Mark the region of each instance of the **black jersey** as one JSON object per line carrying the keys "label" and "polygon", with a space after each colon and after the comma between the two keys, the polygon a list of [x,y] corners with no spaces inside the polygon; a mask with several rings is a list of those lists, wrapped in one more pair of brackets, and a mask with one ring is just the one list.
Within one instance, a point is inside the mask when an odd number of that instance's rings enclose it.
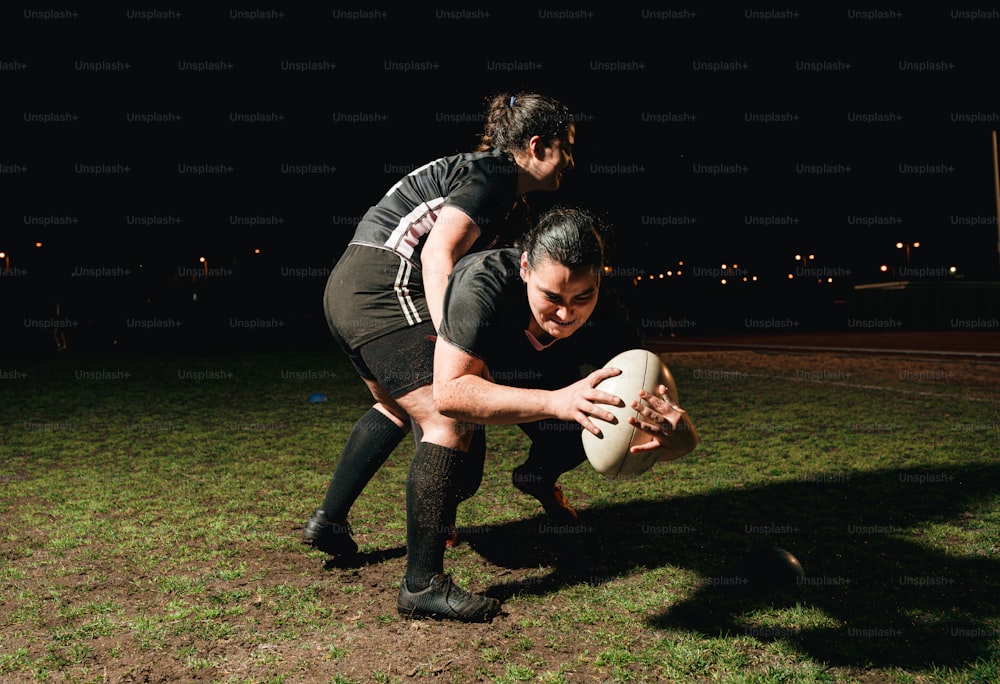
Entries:
{"label": "black jersey", "polygon": [[439,331],[440,337],[485,362],[495,383],[528,388],[556,389],[576,381],[592,368],[599,368],[619,352],[643,346],[641,335],[629,319],[628,313],[613,290],[603,283],[598,295],[598,303],[588,322],[568,338],[559,340],[540,350],[536,350],[526,332],[531,316],[525,285],[520,277],[520,250],[513,248],[489,250],[465,257],[456,266],[449,279]]}
{"label": "black jersey", "polygon": [[389,189],[379,202],[364,214],[350,242],[392,250],[419,267],[421,250],[441,208],[451,206],[459,208],[477,224],[482,232],[469,251],[476,251],[510,244],[528,229],[526,209],[516,194],[517,167],[504,153],[495,150],[486,152],[470,152],[439,158],[412,171]]}

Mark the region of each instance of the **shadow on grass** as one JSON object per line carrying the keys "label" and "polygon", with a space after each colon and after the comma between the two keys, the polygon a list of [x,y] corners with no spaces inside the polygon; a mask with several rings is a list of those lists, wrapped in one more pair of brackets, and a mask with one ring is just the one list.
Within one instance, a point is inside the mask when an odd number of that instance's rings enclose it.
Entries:
{"label": "shadow on grass", "polygon": [[[553,567],[552,573],[535,581],[496,586],[487,592],[501,599],[517,594],[546,594],[573,583],[603,584],[653,567],[672,566],[699,576],[679,589],[687,595],[648,619],[650,627],[688,630],[711,636],[752,636],[762,641],[781,639],[828,665],[892,667],[962,666],[980,659],[997,659],[1000,609],[1000,562],[996,557],[996,534],[991,534],[990,556],[956,556],[940,551],[906,528],[928,523],[948,521],[957,536],[982,524],[970,511],[996,495],[1000,465],[974,464],[948,469],[889,470],[822,479],[782,482],[750,489],[720,491],[659,501],[642,501],[582,510],[578,526],[555,526],[537,517],[462,536],[465,541],[491,562],[509,568]],[[772,546],[788,549],[801,561],[806,576],[775,589],[749,586],[743,560],[756,549]],[[754,619],[770,609],[769,617],[795,615],[805,624],[762,624]],[[775,613],[773,609],[799,606],[808,612]],[[955,539],[938,539],[936,545],[953,544]]]}
{"label": "shadow on grass", "polygon": [[330,557],[324,563],[323,570],[346,569],[356,569],[381,563],[392,559],[404,557],[406,553],[405,545],[392,548],[369,552],[360,552],[354,555]]}

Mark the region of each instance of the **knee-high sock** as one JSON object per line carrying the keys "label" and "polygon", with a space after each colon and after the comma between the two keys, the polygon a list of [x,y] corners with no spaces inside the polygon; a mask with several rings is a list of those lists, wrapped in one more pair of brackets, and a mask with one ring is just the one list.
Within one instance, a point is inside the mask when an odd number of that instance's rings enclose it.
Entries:
{"label": "knee-high sock", "polygon": [[474,495],[478,490],[482,481],[486,451],[486,439],[485,426],[476,426],[468,453],[463,456],[464,461],[460,470],[456,477],[455,492],[456,506]]}
{"label": "knee-high sock", "polygon": [[405,576],[410,591],[425,588],[434,574],[443,572],[443,559],[445,547],[451,524],[454,520],[457,503],[455,488],[458,475],[465,466],[466,453],[427,442],[421,442],[411,462],[408,475],[406,492],[407,526],[407,566]]}
{"label": "knee-high sock", "polygon": [[329,483],[322,507],[330,521],[345,522],[350,509],[367,484],[407,433],[407,429],[399,426],[375,408],[371,408],[356,422],[344,446]]}
{"label": "knee-high sock", "polygon": [[587,459],[580,438],[580,426],[560,425],[560,421],[549,420],[520,426],[531,440],[528,457],[518,469],[537,478],[537,482],[554,484],[561,475],[576,467]]}

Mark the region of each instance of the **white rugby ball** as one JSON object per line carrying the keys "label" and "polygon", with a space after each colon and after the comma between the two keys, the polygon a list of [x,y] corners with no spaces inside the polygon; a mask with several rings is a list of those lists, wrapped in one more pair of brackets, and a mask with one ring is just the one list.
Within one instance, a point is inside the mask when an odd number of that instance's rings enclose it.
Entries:
{"label": "white rugby ball", "polygon": [[687,416],[678,427],[689,434],[677,435],[679,449],[662,448],[640,453],[630,453],[629,448],[651,441],[652,437],[629,423],[629,418],[639,413],[630,407],[642,388],[655,395],[660,384],[668,388],[667,398],[676,405],[679,401],[675,380],[667,367],[656,354],[644,349],[631,349],[615,356],[605,364],[604,368],[619,368],[622,372],[599,383],[596,387],[620,397],[625,405],[621,407],[602,405],[616,416],[618,422],[612,423],[594,417],[590,417],[603,435],[599,437],[587,430],[581,432],[584,450],[589,461],[595,470],[611,480],[636,477],[661,460],[672,460],[692,450],[697,442],[697,435]]}

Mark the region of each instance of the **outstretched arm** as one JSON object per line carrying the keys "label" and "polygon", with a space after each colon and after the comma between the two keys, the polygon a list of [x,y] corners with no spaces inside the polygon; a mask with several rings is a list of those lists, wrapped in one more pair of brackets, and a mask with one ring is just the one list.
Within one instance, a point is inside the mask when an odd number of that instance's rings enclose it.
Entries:
{"label": "outstretched arm", "polygon": [[597,369],[576,383],[557,390],[529,389],[493,383],[485,363],[439,336],[435,349],[433,390],[437,410],[443,414],[458,420],[484,424],[515,424],[552,418],[577,422],[590,432],[600,436],[600,431],[589,418],[594,417],[607,421],[614,421],[614,415],[600,405],[624,406],[622,398],[594,388],[601,380],[621,373],[619,369]]}

